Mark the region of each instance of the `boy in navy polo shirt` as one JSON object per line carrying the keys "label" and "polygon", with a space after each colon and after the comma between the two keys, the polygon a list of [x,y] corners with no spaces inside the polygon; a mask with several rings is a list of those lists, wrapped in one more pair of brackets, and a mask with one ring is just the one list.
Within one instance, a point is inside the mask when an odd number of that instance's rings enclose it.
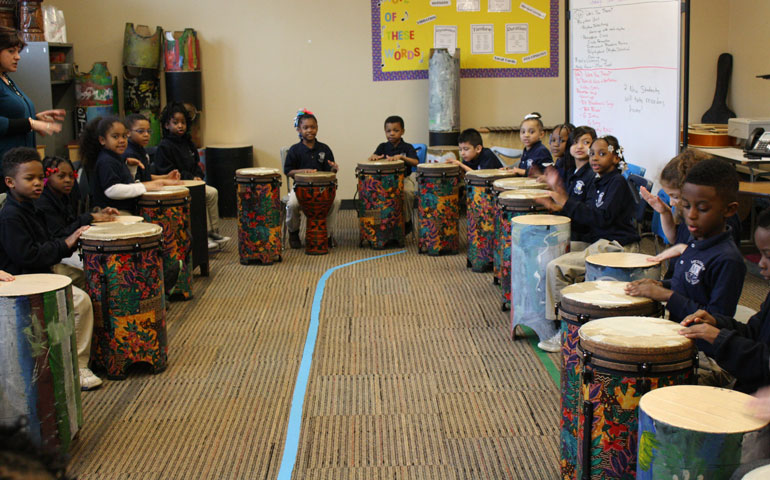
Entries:
{"label": "boy in navy polo shirt", "polygon": [[538,175],[545,170],[546,167],[553,164],[553,159],[550,150],[541,141],[544,134],[544,127],[539,113],[534,112],[525,116],[524,120],[520,123],[520,138],[524,146],[524,149],[519,163],[519,167],[513,170],[519,175],[529,176],[531,168],[535,167]]}
{"label": "boy in navy polo shirt", "polygon": [[[555,169],[547,169],[546,180],[552,189],[551,198],[541,202],[553,211],[560,211],[562,215],[569,216],[575,225],[582,225],[589,229],[585,240],[590,244],[585,250],[568,253],[551,261],[546,267],[546,279],[545,312],[547,320],[556,320],[555,308],[561,297],[560,291],[567,285],[583,281],[585,274],[585,257],[592,254],[623,251],[634,252],[639,250],[639,237],[633,222],[635,203],[631,188],[617,167],[622,159],[622,150],[616,138],[612,136],[599,137],[591,144],[589,160],[591,168],[597,176],[590,185],[585,201],[581,202],[567,193]],[[551,352],[558,352],[560,348],[559,332],[555,332],[549,339],[538,344],[541,349]]]}
{"label": "boy in navy polo shirt", "polygon": [[[688,338],[698,340],[699,348],[706,342],[711,345],[706,349],[719,366],[736,378],[735,389],[747,393],[752,393],[762,386],[770,384],[770,294],[768,294],[759,312],[750,318],[746,324],[737,321],[728,316],[700,310],[686,317],[681,323],[686,327],[679,332]],[[762,212],[758,217],[754,238],[755,244],[761,255],[759,263],[760,273],[766,280],[770,280],[770,209]]]}
{"label": "boy in navy polo shirt", "polygon": [[383,160],[400,160],[404,162],[404,187],[403,208],[405,224],[405,233],[409,234],[412,230],[412,212],[417,186],[416,173],[412,171],[419,163],[418,155],[412,144],[403,141],[402,137],[405,132],[404,121],[401,116],[390,116],[385,119],[384,127],[387,141],[379,144],[368,160],[372,161]]}
{"label": "boy in navy polo shirt", "polygon": [[143,182],[159,179],[165,179],[178,180],[182,177],[176,168],[166,175],[155,175],[151,174],[150,158],[145,149],[149,143],[151,138],[151,126],[149,121],[144,115],[138,114],[131,114],[126,117],[125,122],[128,131],[128,141],[123,156],[129,168],[136,167],[135,177],[136,181]]}
{"label": "boy in navy polo shirt", "polygon": [[667,304],[671,320],[679,322],[700,309],[730,317],[734,315],[741,292],[746,272],[746,268],[739,250],[733,241],[731,229],[726,220],[737,212],[738,177],[733,167],[728,162],[713,158],[700,161],[688,172],[681,190],[680,206],[690,235],[686,249],[674,263],[674,272],[670,281],[641,280],[630,283],[626,290],[629,295],[647,297]]}
{"label": "boy in navy polo shirt", "polygon": [[462,131],[458,138],[458,143],[460,154],[462,161],[455,159],[448,159],[446,163],[451,163],[459,166],[463,171],[468,172],[475,170],[504,168],[504,166],[496,155],[489,149],[483,147],[483,141],[479,132],[474,129],[467,129]]}
{"label": "boy in navy polo shirt", "polygon": [[[53,266],[72,254],[82,232],[90,227],[82,226],[65,238],[54,238],[50,235],[46,226],[44,213],[36,208],[34,202],[42,195],[44,174],[42,164],[35,148],[18,147],[8,151],[3,158],[3,169],[4,181],[9,190],[7,200],[0,212],[0,269],[12,275],[40,273],[51,273]],[[84,291],[72,285],[75,330],[77,339],[77,352],[81,389],[88,390],[98,387],[103,382],[88,369],[93,325],[93,315],[91,299]]]}
{"label": "boy in navy polo shirt", "polygon": [[[284,164],[284,174],[293,179],[296,173],[309,173],[318,171],[337,172],[339,167],[334,161],[333,153],[327,145],[316,140],[318,128],[317,120],[313,113],[306,110],[300,110],[295,118],[295,127],[301,140],[289,148]],[[286,221],[290,236],[290,247],[296,249],[303,247],[299,236],[300,221],[299,210],[300,206],[293,189],[288,196]],[[327,226],[329,234],[329,247],[335,246],[333,235],[337,214],[340,204],[340,198],[336,196],[327,218]]]}

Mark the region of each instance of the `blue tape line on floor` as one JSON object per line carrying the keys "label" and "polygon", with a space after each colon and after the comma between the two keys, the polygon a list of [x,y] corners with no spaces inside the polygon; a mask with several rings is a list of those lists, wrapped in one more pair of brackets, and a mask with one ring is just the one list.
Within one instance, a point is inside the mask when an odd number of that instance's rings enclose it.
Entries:
{"label": "blue tape line on floor", "polygon": [[285,445],[277,480],[290,480],[296,460],[301,426],[303,406],[319,324],[319,319],[325,284],[328,279],[336,270],[356,264],[399,254],[407,252],[405,250],[395,252],[359,260],[336,266],[326,271],[319,280],[316,286],[311,311],[311,317],[302,357],[293,394]]}

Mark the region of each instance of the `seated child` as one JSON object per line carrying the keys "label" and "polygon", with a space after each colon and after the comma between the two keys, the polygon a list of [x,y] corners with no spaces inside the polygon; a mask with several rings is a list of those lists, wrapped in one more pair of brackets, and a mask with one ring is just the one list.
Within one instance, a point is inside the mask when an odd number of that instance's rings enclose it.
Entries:
{"label": "seated child", "polygon": [[700,161],[690,169],[682,186],[680,204],[689,234],[688,247],[675,262],[673,275],[670,281],[641,280],[629,283],[627,293],[634,296],[642,296],[666,303],[672,321],[681,322],[684,318],[700,309],[716,314],[733,317],[740,297],[746,271],[746,266],[727,226],[727,219],[735,214],[737,207],[738,177],[733,166],[722,160],[711,158]]}
{"label": "seated child", "polygon": [[[35,202],[35,206],[43,213],[48,231],[51,236],[57,238],[63,238],[67,237],[83,226],[89,225],[93,222],[111,221],[119,211],[109,207],[97,210],[93,213],[85,213],[78,215],[76,206],[77,202],[72,193],[77,177],[72,164],[69,160],[62,157],[45,157],[43,164],[45,179],[43,192],[39,199]],[[85,278],[80,260],[73,254],[68,263],[60,263],[53,266],[52,272],[70,277],[75,285],[82,289],[85,289]]]}
{"label": "seated child", "polygon": [[151,126],[149,120],[144,116],[140,114],[132,114],[126,117],[125,123],[129,133],[127,146],[123,154],[123,156],[130,170],[135,169],[135,180],[142,182],[160,179],[180,180],[181,178],[178,170],[173,170],[169,173],[165,175],[153,175],[151,172],[150,157],[144,148],[149,144],[151,137]]}
{"label": "seated child", "polygon": [[178,183],[170,180],[154,180],[146,182],[135,182],[134,178],[122,157],[127,145],[127,129],[121,120],[113,116],[95,118],[87,124],[81,135],[80,142],[80,151],[86,171],[90,172],[93,205],[102,208],[111,207],[126,215],[135,214],[137,199],[147,191],[160,190],[163,186]]}
{"label": "seated child", "polygon": [[[762,386],[770,384],[770,294],[768,294],[759,312],[750,318],[746,324],[737,321],[726,315],[699,310],[685,318],[681,323],[686,327],[679,332],[689,338],[710,344],[710,355],[718,365],[736,378],[735,389],[747,393],[753,393]],[[766,209],[758,217],[754,238],[755,244],[761,255],[759,263],[760,271],[765,280],[770,280],[770,209]]]}
{"label": "seated child", "polygon": [[540,113],[534,112],[525,116],[524,120],[520,123],[520,138],[524,146],[524,149],[518,167],[513,169],[518,175],[529,176],[533,165],[537,172],[543,172],[545,168],[553,163],[553,159],[549,150],[541,141],[544,134],[544,129]]}
{"label": "seated child", "polygon": [[[569,147],[565,156],[565,164],[567,168],[563,175],[569,197],[581,203],[585,202],[590,187],[596,175],[589,162],[589,154],[591,145],[596,138],[596,132],[592,127],[580,126],[571,131],[568,141]],[[571,235],[570,252],[585,250],[589,244],[590,226],[575,223],[571,223]]]}
{"label": "seated child", "polygon": [[[10,191],[4,206],[0,211],[0,269],[12,275],[36,273],[50,273],[53,266],[72,254],[75,249],[81,233],[89,227],[84,225],[65,238],[55,238],[48,231],[42,214],[33,203],[42,195],[44,178],[43,167],[36,149],[25,147],[10,149],[3,157],[3,168],[4,180]],[[84,391],[98,387],[103,382],[91,372],[88,366],[93,328],[93,314],[91,300],[85,292],[73,285],[73,300],[77,345],[76,345],[81,387]]]}
{"label": "seated child", "polygon": [[[618,167],[622,157],[622,150],[616,138],[611,135],[594,139],[590,149],[590,166],[597,177],[591,183],[584,202],[572,197],[563,189],[561,180],[554,168],[546,171],[546,178],[552,190],[551,199],[541,202],[553,211],[571,218],[573,225],[582,225],[589,229],[585,239],[590,245],[583,251],[571,252],[555,259],[548,264],[546,270],[546,319],[556,321],[555,308],[561,297],[560,292],[567,285],[583,281],[585,274],[585,257],[592,254],[607,252],[639,251],[639,237],[633,222],[635,203],[632,191]],[[560,350],[560,333],[556,332],[552,337],[537,344],[542,350],[556,352]]]}
{"label": "seated child", "polygon": [[569,155],[569,137],[575,126],[569,123],[559,125],[555,126],[550,136],[549,147],[554,162],[553,166],[557,169],[561,177],[565,182],[565,188],[568,176],[567,172],[574,170],[572,159]]}
{"label": "seated child", "polygon": [[412,213],[417,186],[416,173],[412,172],[413,167],[417,166],[419,162],[416,150],[412,145],[403,141],[402,137],[405,132],[404,121],[401,116],[390,116],[386,118],[384,126],[387,142],[380,143],[368,160],[372,161],[381,160],[401,160],[405,163],[404,176],[404,209],[405,231],[408,235],[412,230]]}
{"label": "seated child", "polygon": [[[171,102],[162,110],[160,119],[163,130],[163,138],[157,147],[152,171],[157,175],[173,174],[176,169],[183,180],[202,180],[204,175],[199,164],[199,157],[197,149],[193,143],[187,127],[191,122],[188,111],[183,104],[176,102]],[[217,189],[209,185],[205,185],[208,236],[210,240],[220,245],[228,241],[230,237],[222,236],[219,232],[218,197]]]}
{"label": "seated child", "polygon": [[[292,146],[287,153],[284,165],[284,173],[292,180],[297,173],[310,173],[318,171],[337,172],[339,167],[334,161],[333,153],[327,145],[316,140],[318,128],[317,120],[313,113],[304,109],[296,114],[294,125],[299,135],[300,141]],[[286,222],[290,235],[290,247],[296,249],[303,247],[299,236],[300,220],[299,203],[293,190],[288,195]],[[341,202],[338,195],[334,201],[327,218],[327,226],[329,234],[329,247],[336,246],[333,236],[337,213]]]}
{"label": "seated child", "polygon": [[462,161],[450,158],[446,162],[458,165],[465,172],[470,172],[474,170],[489,169],[496,169],[505,167],[496,155],[490,149],[483,147],[483,141],[479,132],[474,129],[466,129],[461,132],[458,138],[459,150]]}

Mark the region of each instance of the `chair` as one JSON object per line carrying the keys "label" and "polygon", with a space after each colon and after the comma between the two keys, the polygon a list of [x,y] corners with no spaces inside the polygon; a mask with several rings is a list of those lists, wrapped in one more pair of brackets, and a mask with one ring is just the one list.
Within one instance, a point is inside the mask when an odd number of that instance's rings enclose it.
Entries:
{"label": "chair", "polygon": [[509,163],[509,160],[514,159],[518,159],[523,155],[523,150],[497,146],[493,146],[489,149],[496,155],[503,165],[510,167],[518,164],[518,162]]}
{"label": "chair", "polygon": [[[670,244],[666,236],[661,223],[660,214],[656,211],[654,211],[653,214],[651,226],[652,233],[657,237],[661,238],[664,246]],[[657,196],[662,200],[665,204],[670,205],[670,199],[663,189],[659,189]]]}
{"label": "chair", "polygon": [[[426,162],[427,150],[427,146],[424,144],[419,143],[421,144],[413,144],[414,147],[417,153],[418,159],[418,163],[422,164]],[[416,167],[412,167],[412,172],[416,171]]]}
{"label": "chair", "polygon": [[623,172],[624,177],[628,179],[631,174],[636,175],[643,178],[646,173],[646,168],[640,166],[635,164],[630,163],[626,163],[626,168]]}
{"label": "chair", "polygon": [[[641,237],[648,236],[652,236],[653,232],[642,233],[643,226],[648,207],[648,205],[645,200],[641,197],[640,190],[642,186],[649,191],[651,191],[653,187],[653,182],[641,176],[632,173],[627,176],[627,181],[632,188],[631,189],[636,205],[634,218],[637,228],[638,233]],[[657,252],[657,242],[655,242],[656,254]]]}

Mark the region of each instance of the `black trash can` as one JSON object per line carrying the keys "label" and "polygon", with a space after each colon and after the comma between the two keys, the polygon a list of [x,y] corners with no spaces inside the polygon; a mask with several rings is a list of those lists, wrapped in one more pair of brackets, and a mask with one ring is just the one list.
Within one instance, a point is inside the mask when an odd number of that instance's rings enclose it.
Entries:
{"label": "black trash can", "polygon": [[253,145],[212,145],[206,147],[206,182],[220,191],[218,204],[220,217],[237,217],[237,192],[234,178],[236,170],[243,168],[249,168],[253,166]]}

